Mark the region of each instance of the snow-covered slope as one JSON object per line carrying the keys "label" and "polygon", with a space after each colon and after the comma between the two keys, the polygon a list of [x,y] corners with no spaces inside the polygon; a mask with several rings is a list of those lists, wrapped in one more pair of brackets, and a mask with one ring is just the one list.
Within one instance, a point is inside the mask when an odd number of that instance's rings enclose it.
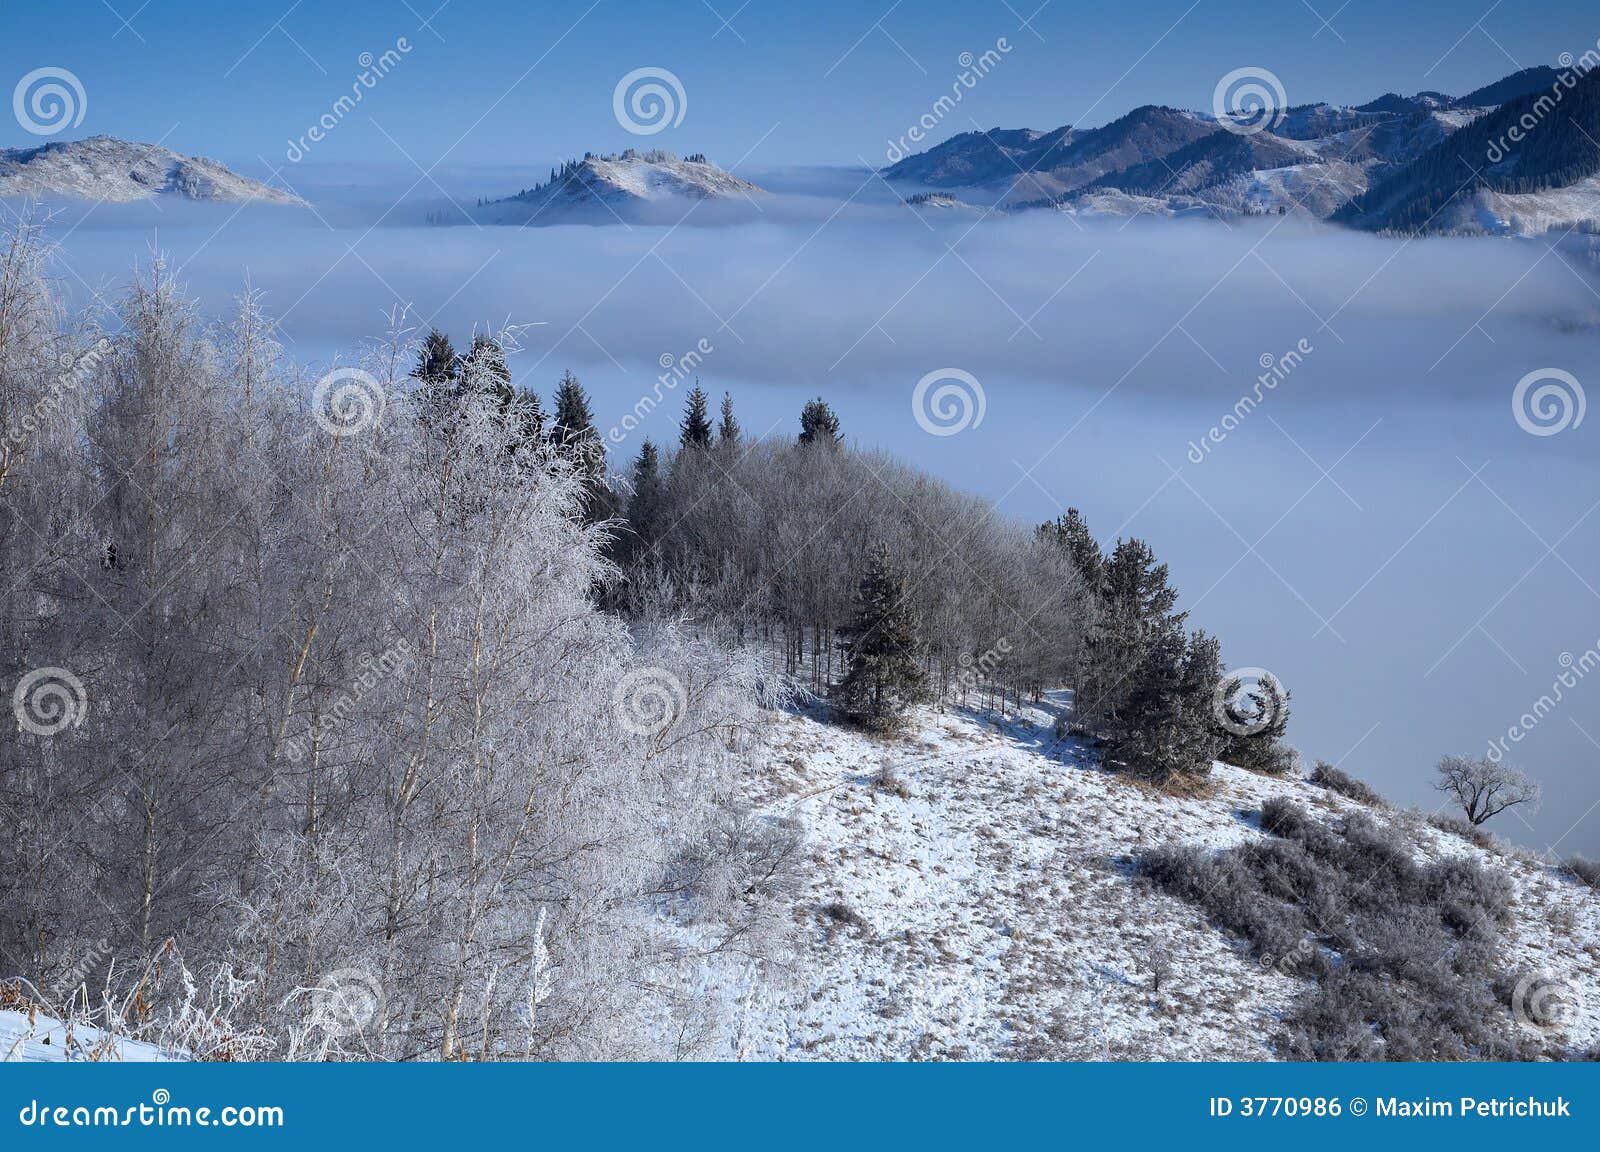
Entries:
{"label": "snow-covered slope", "polygon": [[716,166],[698,154],[683,159],[662,150],[642,153],[631,150],[615,156],[589,156],[565,166],[546,182],[503,199],[489,201],[481,206],[480,214],[486,222],[507,223],[553,222],[579,215],[599,221],[633,217],[650,207],[678,202],[744,200],[764,192],[758,186]]}
{"label": "snow-covered slope", "polygon": [[185,156],[158,145],[130,142],[102,135],[76,141],[54,142],[27,149],[0,149],[0,197],[70,197],[117,203],[163,196],[179,196],[190,200],[248,202],[287,205],[303,204],[298,197],[242,176],[209,159]]}
{"label": "snow-covered slope", "polygon": [[[1129,869],[1131,856],[1163,844],[1202,844],[1219,850],[1262,836],[1255,819],[1263,800],[1284,795],[1326,816],[1359,806],[1302,780],[1276,780],[1217,764],[1210,796],[1184,799],[1159,794],[1099,767],[1095,754],[1074,744],[1055,749],[1050,730],[1066,699],[1058,694],[1001,726],[971,715],[920,710],[909,738],[885,743],[795,714],[779,718],[772,759],[753,783],[753,798],[770,816],[800,818],[807,830],[809,857],[805,887],[792,903],[801,949],[790,982],[746,996],[745,1051],[756,1059],[1272,1059],[1275,1020],[1306,984],[1250,957],[1192,906],[1141,885]],[[1467,854],[1508,873],[1517,894],[1516,923],[1506,950],[1506,966],[1555,973],[1575,988],[1600,988],[1600,896],[1538,863],[1487,853],[1404,814],[1388,814],[1406,822],[1422,854]],[[1582,1050],[1600,1042],[1600,1001],[1588,994],[1564,1022],[1566,1042]],[[1173,972],[1157,991],[1145,966],[1153,948],[1170,949]],[[898,783],[887,787],[877,779],[886,766]]]}
{"label": "snow-covered slope", "polygon": [[68,1029],[61,1021],[41,1014],[12,1010],[0,1010],[0,1062],[19,1061],[55,1061],[148,1062],[168,1059],[159,1050],[150,1045],[103,1035],[98,1029],[80,1024]]}

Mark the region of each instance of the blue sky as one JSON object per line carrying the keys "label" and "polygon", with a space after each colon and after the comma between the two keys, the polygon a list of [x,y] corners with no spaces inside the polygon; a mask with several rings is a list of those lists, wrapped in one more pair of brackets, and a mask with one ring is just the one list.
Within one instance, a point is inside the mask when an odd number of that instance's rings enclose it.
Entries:
{"label": "blue sky", "polygon": [[[152,141],[250,168],[273,164],[357,79],[362,53],[380,54],[403,36],[412,50],[316,152],[318,161],[432,167],[508,162],[542,165],[557,157],[640,144],[619,127],[611,111],[616,80],[638,67],[666,68],[680,78],[688,99],[682,124],[649,138],[652,144],[756,165],[879,162],[887,140],[902,133],[955,81],[962,52],[981,53],[1005,36],[1013,49],[935,135],[982,127],[1102,123],[1143,102],[1206,107],[1217,78],[1241,66],[1266,67],[1281,77],[1290,101],[1360,102],[1389,90],[1463,92],[1516,69],[1587,49],[1600,34],[1600,14],[1579,0],[1423,0],[1403,4],[1358,0],[1171,0],[1110,5],[1051,0],[817,0],[801,6],[770,0],[540,0],[375,0],[220,4],[188,0],[11,0],[5,12],[7,89],[34,67],[60,67],[79,76],[89,99],[83,124],[60,138],[99,132]],[[0,146],[38,144],[7,116],[0,120]]]}

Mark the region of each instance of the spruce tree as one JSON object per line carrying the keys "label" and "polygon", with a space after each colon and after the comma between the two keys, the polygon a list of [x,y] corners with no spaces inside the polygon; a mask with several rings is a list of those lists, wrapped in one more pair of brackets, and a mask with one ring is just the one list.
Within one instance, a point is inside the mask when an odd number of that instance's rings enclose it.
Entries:
{"label": "spruce tree", "polygon": [[411,375],[436,389],[441,389],[457,380],[459,369],[459,358],[446,334],[435,328],[427,336],[419,353],[418,364]]}
{"label": "spruce tree", "polygon": [[1134,774],[1162,786],[1207,774],[1224,741],[1211,713],[1213,695],[1220,671],[1219,647],[1215,639],[1199,631],[1186,638],[1179,617],[1168,617],[1153,630],[1132,682],[1132,690],[1117,717],[1108,746],[1108,758]]}
{"label": "spruce tree", "polygon": [[550,444],[568,461],[585,481],[585,519],[591,522],[606,520],[615,512],[615,500],[606,480],[606,464],[605,447],[595,426],[587,395],[578,379],[569,370],[563,376],[556,393],[555,408],[549,433]]}
{"label": "spruce tree", "polygon": [[708,396],[697,382],[687,397],[685,414],[680,424],[680,443],[685,450],[709,447],[712,442],[712,427],[708,410]]}
{"label": "spruce tree", "polygon": [[736,447],[741,437],[741,430],[734,414],[731,392],[725,392],[721,405],[718,435],[720,444],[729,448]]}
{"label": "spruce tree", "polygon": [[631,469],[631,483],[632,491],[627,508],[627,518],[639,552],[646,551],[656,543],[663,527],[661,520],[666,496],[660,473],[658,449],[650,440],[645,439]]}
{"label": "spruce tree", "polygon": [[1041,525],[1039,534],[1062,549],[1072,561],[1074,568],[1082,578],[1086,587],[1098,595],[1103,585],[1106,561],[1100,546],[1091,533],[1084,518],[1076,508],[1070,508],[1058,520]]}
{"label": "spruce tree", "polygon": [[800,416],[801,430],[798,441],[802,444],[822,444],[832,448],[843,440],[838,417],[824,400],[819,397],[806,403]]}
{"label": "spruce tree", "polygon": [[888,732],[899,728],[907,708],[923,694],[923,675],[918,658],[919,644],[904,577],[892,560],[887,547],[880,545],[871,556],[854,598],[854,618],[839,634],[845,658],[845,675],[829,694],[846,718],[871,731]]}

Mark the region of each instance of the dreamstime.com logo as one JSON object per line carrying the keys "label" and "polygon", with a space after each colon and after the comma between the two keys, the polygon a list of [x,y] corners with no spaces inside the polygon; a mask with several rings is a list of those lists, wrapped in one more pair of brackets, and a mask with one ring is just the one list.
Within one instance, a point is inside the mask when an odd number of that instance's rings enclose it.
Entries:
{"label": "dreamstime.com logo", "polygon": [[245,1127],[285,1127],[285,1115],[282,1106],[228,1105],[216,1110],[208,1106],[194,1107],[171,1104],[171,1093],[162,1087],[153,1091],[149,1101],[122,1108],[107,1106],[41,1105],[35,1098],[19,1111],[18,1120],[24,1127],[57,1128],[108,1127],[112,1128]]}
{"label": "dreamstime.com logo", "polygon": [[1216,723],[1226,731],[1238,736],[1253,736],[1270,729],[1278,719],[1278,705],[1280,682],[1271,672],[1261,668],[1249,667],[1226,673],[1219,680],[1213,693],[1212,712]]}
{"label": "dreamstime.com logo", "polygon": [[1287,96],[1281,80],[1270,70],[1259,67],[1242,67],[1229,72],[1216,85],[1213,95],[1213,112],[1222,128],[1237,135],[1252,135],[1278,126],[1283,120],[1287,107]]}
{"label": "dreamstime.com logo", "polygon": [[688,352],[676,357],[669,352],[662,353],[657,361],[663,370],[658,376],[652,391],[641,396],[630,411],[624,414],[619,423],[608,430],[607,439],[614,445],[620,445],[664,400],[667,392],[675,390],[680,383],[694,375],[715,348],[708,339],[702,338]]}
{"label": "dreamstime.com logo", "polygon": [[359,368],[347,367],[333,370],[317,381],[312,394],[313,415],[320,426],[335,437],[353,436],[367,432],[381,421],[387,401],[387,394],[382,384],[371,374]]}
{"label": "dreamstime.com logo", "polygon": [[970,372],[955,368],[941,368],[928,373],[919,380],[912,393],[912,411],[917,424],[930,435],[945,437],[955,435],[981,424],[986,411],[986,394],[980,382]]}
{"label": "dreamstime.com logo", "polygon": [[13,109],[17,122],[25,131],[38,136],[53,136],[69,128],[75,128],[82,124],[87,110],[87,94],[79,78],[71,71],[58,67],[42,67],[29,72],[18,81],[13,93]]}
{"label": "dreamstime.com logo", "polygon": [[1528,373],[1515,384],[1512,396],[1512,412],[1517,423],[1526,433],[1542,437],[1551,436],[1581,425],[1586,412],[1586,394],[1582,385],[1572,373],[1556,368],[1545,368]]}
{"label": "dreamstime.com logo", "polygon": [[12,696],[13,711],[21,729],[38,736],[51,737],[81,724],[88,711],[87,694],[82,681],[68,669],[57,667],[45,667],[30,671],[18,681]]}
{"label": "dreamstime.com logo", "polygon": [[367,92],[376,88],[378,83],[400,64],[413,47],[405,36],[399,36],[393,46],[377,56],[370,52],[361,53],[357,61],[360,69],[351,84],[349,94],[341,94],[319,118],[298,139],[287,141],[286,159],[291,163],[299,163],[319,143],[326,139],[363,100]]}
{"label": "dreamstime.com logo", "polygon": [[314,1017],[332,1036],[348,1036],[364,1033],[379,1017],[385,1005],[385,998],[381,982],[365,969],[351,967],[330,971],[320,980],[311,997]]}
{"label": "dreamstime.com logo", "polygon": [[960,71],[951,84],[950,94],[941,94],[926,112],[898,139],[887,141],[886,158],[891,165],[915,152],[962,102],[966,92],[974,89],[978,82],[998,66],[1013,47],[1005,36],[1000,36],[993,47],[976,56],[970,51],[960,53],[957,61]]}
{"label": "dreamstime.com logo", "polygon": [[1512,995],[1511,1009],[1513,1016],[1519,1023],[1543,1029],[1557,1027],[1569,1016],[1576,1003],[1576,993],[1571,983],[1544,973],[1534,973],[1522,977],[1516,985]]}
{"label": "dreamstime.com logo", "polygon": [[666,669],[654,666],[632,670],[622,677],[613,694],[613,707],[623,728],[637,735],[654,737],[670,729],[687,710],[689,701],[686,688],[678,677]]}
{"label": "dreamstime.com logo", "polygon": [[613,111],[619,125],[633,135],[650,136],[682,124],[687,109],[687,94],[679,78],[671,71],[658,67],[642,67],[629,72],[618,81],[613,94]]}

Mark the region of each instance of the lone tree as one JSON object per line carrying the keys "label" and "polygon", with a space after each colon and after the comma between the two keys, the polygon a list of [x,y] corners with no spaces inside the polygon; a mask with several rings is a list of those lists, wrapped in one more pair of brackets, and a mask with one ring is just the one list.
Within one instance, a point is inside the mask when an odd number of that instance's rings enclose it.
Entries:
{"label": "lone tree", "polygon": [[801,428],[799,444],[822,444],[832,448],[843,440],[839,419],[828,404],[820,397],[806,402],[800,417]]}
{"label": "lone tree", "polygon": [[847,719],[873,732],[889,732],[899,728],[908,707],[922,695],[924,682],[917,656],[919,646],[915,624],[909,609],[905,578],[894,563],[886,546],[878,545],[854,596],[854,619],[839,632],[846,663],[846,673],[830,694]]}
{"label": "lone tree", "polygon": [[1487,757],[1479,758],[1452,755],[1443,758],[1437,768],[1439,778],[1434,785],[1436,789],[1453,797],[1460,806],[1469,822],[1476,827],[1509,808],[1524,804],[1537,805],[1541,796],[1540,786],[1520,771],[1506,764],[1495,762]]}
{"label": "lone tree", "polygon": [[697,382],[687,397],[685,413],[680,425],[681,446],[686,449],[710,447],[712,440],[712,425],[709,415],[708,396]]}

